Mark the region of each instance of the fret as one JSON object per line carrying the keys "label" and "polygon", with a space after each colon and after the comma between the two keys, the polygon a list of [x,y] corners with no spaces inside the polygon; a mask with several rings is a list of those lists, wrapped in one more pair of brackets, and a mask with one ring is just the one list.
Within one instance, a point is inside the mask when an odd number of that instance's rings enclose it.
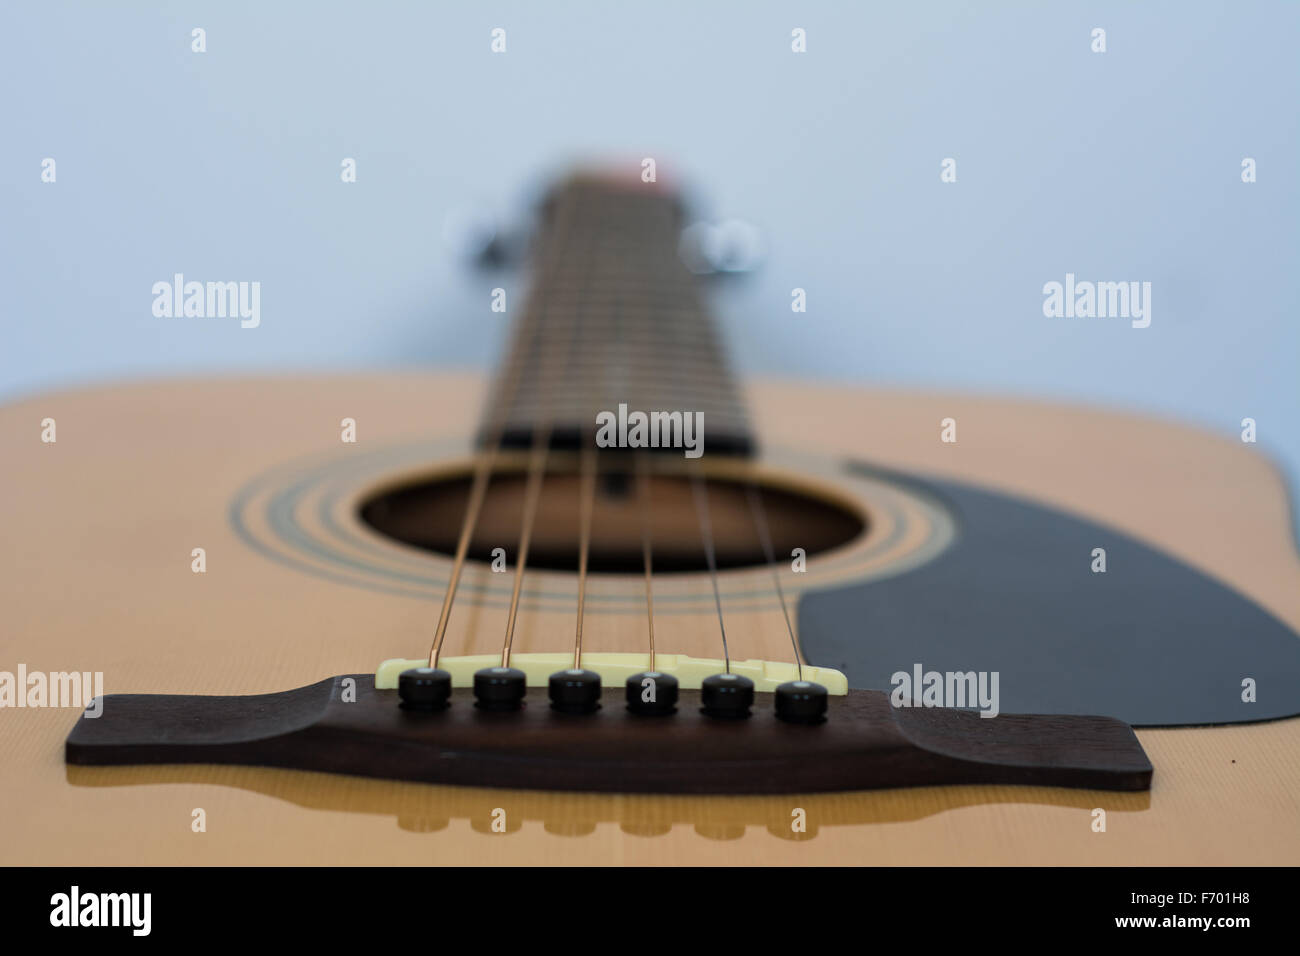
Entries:
{"label": "fret", "polygon": [[547,424],[554,447],[571,447],[594,432],[598,412],[615,412],[621,403],[631,410],[703,413],[707,450],[732,454],[751,454],[755,444],[742,398],[729,369],[716,325],[702,300],[697,279],[677,257],[682,211],[672,195],[647,187],[626,187],[590,177],[574,177],[554,190],[543,203],[543,221],[534,258],[532,285],[490,398],[478,440],[485,445],[499,429],[503,446],[528,448]]}

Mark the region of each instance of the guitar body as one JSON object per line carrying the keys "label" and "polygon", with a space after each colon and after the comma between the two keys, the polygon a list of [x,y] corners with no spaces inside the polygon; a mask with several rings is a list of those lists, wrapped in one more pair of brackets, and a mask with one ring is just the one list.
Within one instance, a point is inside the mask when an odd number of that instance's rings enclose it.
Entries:
{"label": "guitar body", "polygon": [[[7,545],[0,560],[7,670],[103,672],[105,693],[263,694],[299,687],[339,674],[372,673],[382,659],[426,655],[452,559],[386,535],[362,516],[386,491],[466,470],[487,382],[478,376],[409,374],[187,381],[89,389],[34,398],[0,409],[6,456],[0,498]],[[954,786],[772,796],[666,796],[473,789],[261,767],[189,765],[90,767],[64,765],[64,743],[80,711],[49,707],[0,710],[6,784],[0,792],[0,862],[7,864],[576,863],[593,864],[1298,864],[1300,856],[1300,718],[1147,729],[1142,714],[1110,713],[1132,723],[1156,773],[1149,793],[1007,786]],[[894,474],[955,481],[1087,523],[1174,561],[1290,640],[1300,625],[1300,573],[1285,486],[1272,466],[1240,444],[1184,427],[1110,412],[980,397],[758,383],[746,390],[761,445],[754,464],[767,484],[863,517],[861,530],[808,556],[806,572],[789,571],[790,536],[778,529],[778,556],[810,663],[842,666],[811,634],[832,612],[820,597],[927,574],[971,525],[933,496]],[[718,576],[732,657],[790,661],[793,653],[767,566],[726,568]],[[687,568],[656,576],[656,635],[661,651],[720,658],[717,618],[708,574]],[[584,643],[589,652],[646,649],[641,576],[616,569],[590,576]],[[443,653],[499,654],[512,577],[470,560]],[[514,645],[523,654],[572,644],[574,574],[542,564],[525,581]],[[959,629],[980,596],[961,593],[960,576],[931,591]],[[871,643],[871,602],[835,639]],[[1261,717],[1270,716],[1268,673],[1227,674],[1233,704],[1243,676],[1259,681]],[[856,673],[850,661],[850,685],[888,689],[888,673]],[[1079,556],[1078,589],[1092,586],[1087,550]],[[956,420],[958,441],[940,442],[942,419]],[[57,421],[57,442],[39,440],[44,418]],[[355,420],[356,442],[341,441],[342,420]],[[1095,808],[1106,810],[1106,832],[1094,832]],[[714,518],[726,541],[726,502]],[[1181,597],[1200,601],[1206,588],[1189,587]],[[1156,596],[1176,611],[1178,591]],[[616,534],[613,516],[596,533]],[[207,830],[191,830],[199,808]],[[802,809],[807,830],[790,827]]]}

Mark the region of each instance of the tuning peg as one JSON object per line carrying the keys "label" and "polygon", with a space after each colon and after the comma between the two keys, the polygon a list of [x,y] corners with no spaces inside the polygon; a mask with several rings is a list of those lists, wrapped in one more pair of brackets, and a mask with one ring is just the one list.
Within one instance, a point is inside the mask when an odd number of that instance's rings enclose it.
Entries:
{"label": "tuning peg", "polygon": [[689,225],[682,231],[679,242],[679,255],[690,270],[698,275],[729,274],[741,274],[753,271],[760,265],[765,255],[765,244],[761,231],[751,223],[740,219],[728,219],[717,222],[698,221]]}
{"label": "tuning peg", "polygon": [[519,264],[525,257],[531,232],[531,226],[525,222],[509,221],[484,206],[461,205],[454,208],[443,218],[442,239],[459,259],[487,268],[509,267]]}

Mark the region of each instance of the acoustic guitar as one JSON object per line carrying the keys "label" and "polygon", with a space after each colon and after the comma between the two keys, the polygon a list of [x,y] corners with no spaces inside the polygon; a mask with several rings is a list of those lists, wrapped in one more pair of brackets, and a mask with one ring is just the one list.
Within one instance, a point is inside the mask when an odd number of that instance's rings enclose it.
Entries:
{"label": "acoustic guitar", "polygon": [[89,864],[476,863],[1295,864],[1300,860],[1300,573],[1284,484],[1269,462],[1240,443],[1185,426],[1088,408],[972,396],[734,380],[700,280],[679,255],[685,211],[675,195],[632,176],[577,174],[554,186],[540,210],[530,292],[497,375],[403,373],[211,379],[90,388],[23,400],[2,409],[6,674],[0,676],[2,862]]}

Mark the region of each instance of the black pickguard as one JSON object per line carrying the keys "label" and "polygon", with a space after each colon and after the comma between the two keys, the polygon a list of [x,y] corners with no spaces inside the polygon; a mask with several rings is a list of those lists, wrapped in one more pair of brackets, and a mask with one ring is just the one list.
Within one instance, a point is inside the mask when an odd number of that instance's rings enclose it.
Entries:
{"label": "black pickguard", "polygon": [[[936,559],[916,569],[861,585],[804,594],[798,608],[800,643],[809,662],[841,668],[854,688],[891,690],[891,675],[920,663],[926,671],[999,671],[1000,710],[1010,713],[1105,714],[1142,727],[1267,721],[1300,714],[1300,635],[1246,597],[1173,558],[1112,529],[1048,508],[955,481],[899,475],[856,463],[849,470],[901,482],[944,503],[956,517],[957,540]],[[1105,548],[1107,572],[1091,572],[1092,550]],[[1245,678],[1255,679],[1257,702],[1242,701]]]}

